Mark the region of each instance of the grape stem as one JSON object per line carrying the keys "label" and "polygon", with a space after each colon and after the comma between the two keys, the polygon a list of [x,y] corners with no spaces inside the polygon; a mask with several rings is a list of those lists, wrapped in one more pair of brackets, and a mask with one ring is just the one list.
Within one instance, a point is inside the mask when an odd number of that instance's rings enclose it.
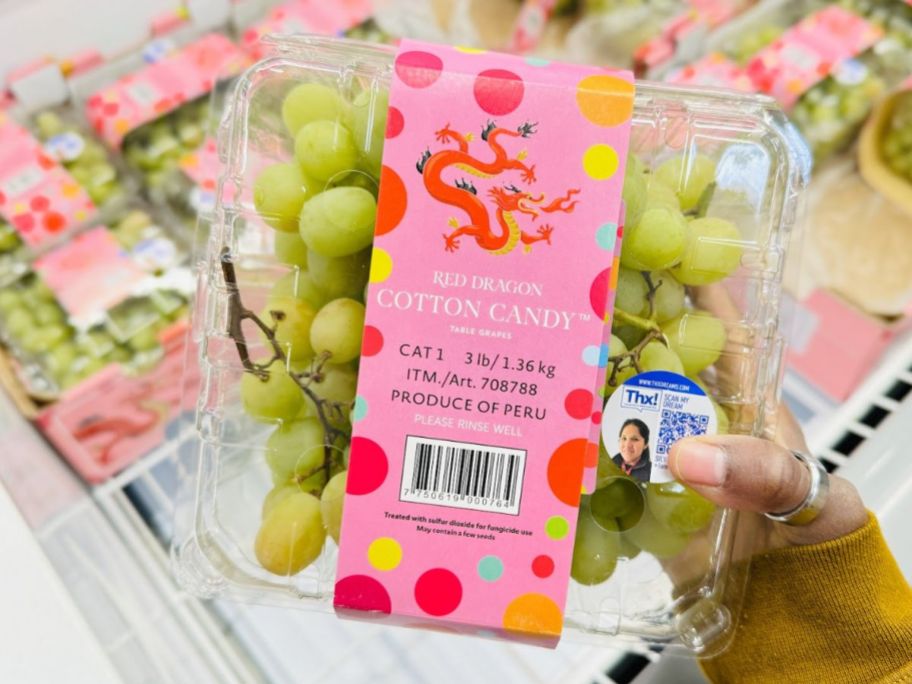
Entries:
{"label": "grape stem", "polygon": [[[615,356],[609,357],[608,361],[611,366],[611,373],[607,381],[610,386],[616,387],[618,371],[625,365],[623,363],[626,359],[638,374],[642,372],[639,362],[640,355],[645,346],[654,340],[658,340],[667,347],[667,341],[659,328],[651,328],[639,343],[626,352]],[[616,314],[621,310],[616,310]]]}
{"label": "grape stem", "polygon": [[661,332],[659,325],[656,321],[644,317],[638,316],[616,308],[613,312],[613,323],[617,323],[621,325],[628,325],[633,326],[642,330],[651,331],[657,331]]}
{"label": "grape stem", "polygon": [[661,280],[656,284],[653,283],[652,277],[650,271],[642,271],[642,276],[647,286],[646,298],[648,305],[648,312],[646,317],[650,320],[654,318],[655,312],[655,296],[658,288],[665,282]]}
{"label": "grape stem", "polygon": [[[245,369],[265,381],[269,376],[269,367],[276,361],[287,361],[276,336],[276,327],[267,325],[252,311],[244,306],[241,299],[236,271],[228,248],[223,248],[220,257],[221,268],[228,295],[228,333],[234,341],[241,362]],[[289,375],[313,403],[324,431],[324,457],[322,466],[317,470],[324,469],[327,484],[330,478],[332,457],[336,441],[346,435],[332,424],[330,414],[344,419],[344,406],[339,402],[331,402],[318,396],[309,386],[314,382],[322,382],[324,378],[324,367],[331,357],[330,352],[323,352],[312,361],[310,370],[299,373],[289,372]],[[242,326],[244,320],[248,320],[258,327],[268,341],[274,355],[264,363],[256,363],[251,359]],[[285,317],[282,312],[269,311],[276,325]]]}

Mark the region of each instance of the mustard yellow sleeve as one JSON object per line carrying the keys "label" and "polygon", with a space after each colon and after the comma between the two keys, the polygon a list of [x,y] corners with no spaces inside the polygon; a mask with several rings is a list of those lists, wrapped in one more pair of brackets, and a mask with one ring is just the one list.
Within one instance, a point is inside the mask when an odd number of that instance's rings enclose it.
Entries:
{"label": "mustard yellow sleeve", "polygon": [[875,516],[870,515],[867,525],[844,537],[821,544],[777,550],[754,558],[740,622],[731,645],[719,656],[701,661],[704,672],[714,683],[787,684],[895,684],[912,682],[912,590],[900,571],[885,542]]}

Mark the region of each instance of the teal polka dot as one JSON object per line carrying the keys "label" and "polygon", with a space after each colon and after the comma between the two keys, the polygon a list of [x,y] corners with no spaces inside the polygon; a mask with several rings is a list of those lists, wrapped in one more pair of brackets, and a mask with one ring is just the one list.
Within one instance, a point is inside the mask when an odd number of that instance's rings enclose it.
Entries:
{"label": "teal polka dot", "polygon": [[547,536],[555,540],[563,539],[569,533],[569,523],[564,517],[559,515],[550,517],[546,522],[545,529]]}
{"label": "teal polka dot", "polygon": [[599,227],[596,233],[596,241],[599,247],[605,250],[614,251],[617,234],[617,224],[615,223],[609,222]]}
{"label": "teal polka dot", "polygon": [[355,400],[352,412],[352,420],[355,422],[362,420],[366,417],[368,409],[366,400],[362,396],[357,396]]}
{"label": "teal polka dot", "polygon": [[481,578],[486,581],[491,582],[497,581],[503,575],[503,563],[499,557],[493,555],[489,555],[480,559],[477,568],[478,573]]}
{"label": "teal polka dot", "polygon": [[546,67],[551,63],[550,60],[538,57],[530,56],[525,58],[525,62],[529,65],[535,67]]}

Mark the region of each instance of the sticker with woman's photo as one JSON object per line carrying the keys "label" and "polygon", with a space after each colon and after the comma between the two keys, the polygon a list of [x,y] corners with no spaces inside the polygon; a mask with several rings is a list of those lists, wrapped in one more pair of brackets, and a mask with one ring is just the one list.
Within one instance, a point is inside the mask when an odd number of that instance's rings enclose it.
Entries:
{"label": "sticker with woman's photo", "polygon": [[602,441],[616,465],[628,475],[640,482],[668,482],[674,479],[667,467],[669,449],[680,438],[715,433],[717,428],[716,413],[711,401],[701,387],[685,376],[665,371],[650,371],[629,379],[616,389],[605,405],[602,421]]}

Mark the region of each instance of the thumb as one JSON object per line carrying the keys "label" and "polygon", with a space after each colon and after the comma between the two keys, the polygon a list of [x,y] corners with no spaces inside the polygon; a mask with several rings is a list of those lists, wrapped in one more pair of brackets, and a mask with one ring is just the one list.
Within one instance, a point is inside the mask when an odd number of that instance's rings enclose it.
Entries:
{"label": "thumb", "polygon": [[767,440],[745,436],[728,435],[722,436],[687,438],[678,441],[670,450],[668,464],[670,470],[676,478],[719,506],[758,513],[781,513],[791,510],[802,503],[810,488],[810,474],[807,468],[785,448]]}

